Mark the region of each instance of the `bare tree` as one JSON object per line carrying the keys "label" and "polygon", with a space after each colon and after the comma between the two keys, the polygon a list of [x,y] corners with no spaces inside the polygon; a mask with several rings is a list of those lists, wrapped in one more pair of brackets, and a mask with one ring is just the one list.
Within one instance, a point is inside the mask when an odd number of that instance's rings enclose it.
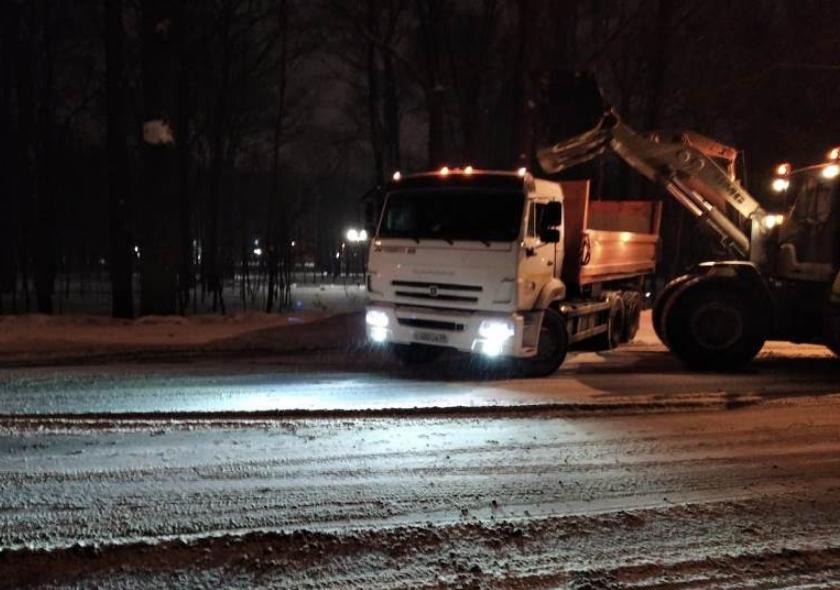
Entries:
{"label": "bare tree", "polygon": [[140,230],[141,272],[141,314],[174,314],[177,310],[177,290],[179,255],[178,224],[177,155],[175,149],[176,138],[173,131],[176,127],[178,70],[173,55],[177,55],[173,39],[174,28],[184,25],[176,20],[175,6],[168,0],[143,0],[142,9],[143,73],[143,98],[141,200]]}
{"label": "bare tree", "polygon": [[108,173],[110,252],[109,261],[112,289],[112,316],[128,318],[133,316],[133,261],[134,255],[129,227],[130,172],[129,159],[126,142],[127,134],[124,51],[124,33],[122,0],[104,0],[105,26],[106,86],[106,111]]}

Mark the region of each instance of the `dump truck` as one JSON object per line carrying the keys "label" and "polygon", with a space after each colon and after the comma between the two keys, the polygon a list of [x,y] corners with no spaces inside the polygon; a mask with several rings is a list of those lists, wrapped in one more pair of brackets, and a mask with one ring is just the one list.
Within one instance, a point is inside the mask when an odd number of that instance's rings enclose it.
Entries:
{"label": "dump truck", "polygon": [[594,348],[609,349],[633,338],[638,328],[645,282],[655,270],[661,209],[657,202],[592,200],[589,181],[551,181],[535,177],[524,168],[513,171],[481,170],[468,166],[407,175],[396,174],[385,189],[384,204],[370,244],[367,283],[369,302],[365,317],[369,341],[389,348],[405,363],[431,362],[447,348],[511,363],[525,375],[542,376],[556,372],[571,345],[588,341]]}
{"label": "dump truck", "polygon": [[672,281],[659,294],[653,310],[653,325],[659,337],[675,355],[692,368],[721,370],[739,368],[755,358],[767,339],[824,344],[840,356],[840,148],[831,149],[823,162],[795,170],[788,164],[780,165],[772,187],[787,196],[783,211],[766,211],[734,175],[733,159],[737,151],[690,132],[667,133],[657,132],[637,133],[609,109],[592,129],[539,150],[538,156],[543,172],[557,174],[611,152],[648,179],[658,184],[715,234],[727,256],[694,266]]}

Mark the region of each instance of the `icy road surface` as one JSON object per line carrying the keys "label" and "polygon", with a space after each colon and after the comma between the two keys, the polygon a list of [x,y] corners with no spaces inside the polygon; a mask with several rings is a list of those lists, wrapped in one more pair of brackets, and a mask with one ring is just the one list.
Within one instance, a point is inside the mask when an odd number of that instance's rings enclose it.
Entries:
{"label": "icy road surface", "polygon": [[751,369],[731,375],[687,373],[655,343],[644,342],[611,353],[576,353],[556,376],[536,381],[478,375],[446,364],[432,374],[395,370],[376,355],[263,356],[226,358],[179,358],[172,363],[140,358],[132,364],[0,369],[0,587],[181,588],[836,588],[840,587],[840,365],[821,348],[770,344]]}

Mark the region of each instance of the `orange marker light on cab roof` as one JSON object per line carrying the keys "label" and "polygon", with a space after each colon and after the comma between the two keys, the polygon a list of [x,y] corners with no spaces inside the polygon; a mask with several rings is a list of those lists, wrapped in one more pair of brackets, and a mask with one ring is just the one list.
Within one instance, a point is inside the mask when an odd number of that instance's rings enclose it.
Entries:
{"label": "orange marker light on cab roof", "polygon": [[450,171],[448,167],[446,166],[444,166],[440,169],[439,174],[442,176],[448,176]]}
{"label": "orange marker light on cab roof", "polygon": [[840,146],[836,147],[835,147],[828,152],[828,160],[832,161],[839,160],[840,160]]}
{"label": "orange marker light on cab roof", "polygon": [[791,163],[782,163],[777,166],[775,170],[776,175],[781,176],[788,176],[791,172]]}

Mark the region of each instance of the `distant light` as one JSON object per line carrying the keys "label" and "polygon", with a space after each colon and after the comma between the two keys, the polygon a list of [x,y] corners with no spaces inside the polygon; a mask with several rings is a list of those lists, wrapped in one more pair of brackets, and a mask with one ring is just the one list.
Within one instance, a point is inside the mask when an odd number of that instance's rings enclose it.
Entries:
{"label": "distant light", "polygon": [[465,175],[469,175],[473,174],[474,170],[472,166],[471,165],[467,165],[464,169],[464,173]]}
{"label": "distant light", "polygon": [[253,254],[259,257],[260,256],[263,254],[263,250],[260,248],[258,247],[253,249]]}
{"label": "distant light", "polygon": [[527,172],[527,169],[524,167],[520,167],[517,171],[518,176],[523,177],[524,177]]}
{"label": "distant light", "polygon": [[259,244],[259,239],[255,239],[254,242],[254,246],[258,246]]}
{"label": "distant light", "polygon": [[402,176],[401,175],[400,171],[395,171],[392,176],[393,181],[397,182],[400,181]]}
{"label": "distant light", "polygon": [[139,254],[140,251],[139,246],[135,245],[133,249],[136,254]]}
{"label": "distant light", "polygon": [[645,297],[647,298],[650,298],[652,294],[650,291],[648,291],[645,293]]}
{"label": "distant light", "polygon": [[295,247],[296,245],[296,241],[294,240],[292,240],[290,245],[292,246],[290,247]]}
{"label": "distant light", "polygon": [[337,259],[341,258],[340,257],[340,252],[336,252],[335,257]]}
{"label": "distant light", "polygon": [[840,160],[840,147],[835,147],[828,152],[828,159],[831,161]]}
{"label": "distant light", "polygon": [[825,167],[822,171],[822,176],[827,179],[833,179],[840,175],[840,165],[832,164]]}
{"label": "distant light", "polygon": [[788,176],[791,172],[792,168],[790,163],[782,163],[777,166],[775,170],[776,175],[781,176]]}
{"label": "distant light", "polygon": [[788,189],[791,182],[785,178],[775,178],[772,183],[772,189],[776,192],[782,192]]}
{"label": "distant light", "polygon": [[[353,243],[357,243],[366,242],[369,237],[368,232],[364,229],[348,228],[345,233],[345,236],[348,242]],[[346,244],[342,243],[342,249],[346,247]]]}
{"label": "distant light", "polygon": [[439,174],[442,176],[448,176],[450,172],[449,168],[446,166],[445,166],[440,169]]}

